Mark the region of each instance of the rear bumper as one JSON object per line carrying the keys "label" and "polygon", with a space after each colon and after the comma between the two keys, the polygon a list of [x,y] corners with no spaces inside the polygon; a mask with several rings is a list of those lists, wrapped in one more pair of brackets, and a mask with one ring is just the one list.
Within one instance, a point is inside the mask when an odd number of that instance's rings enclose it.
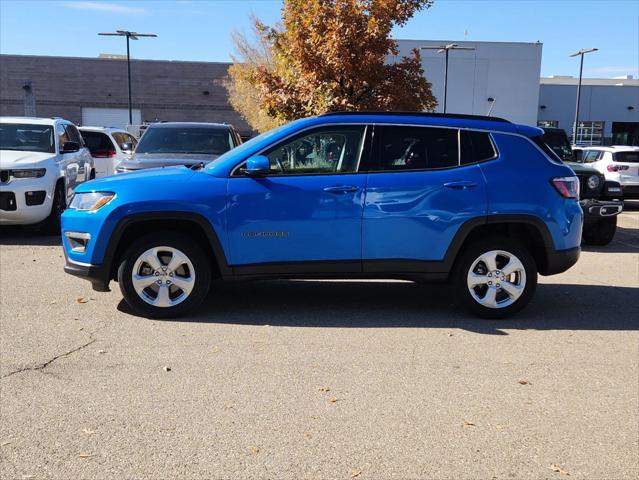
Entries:
{"label": "rear bumper", "polygon": [[615,216],[619,214],[623,209],[623,201],[619,200],[607,200],[605,201],[593,199],[580,200],[580,204],[584,213],[584,220],[586,221]]}
{"label": "rear bumper", "polygon": [[564,272],[576,264],[580,256],[581,248],[576,246],[575,248],[564,250],[558,250],[550,252],[547,252],[547,264],[544,270],[539,272],[543,275],[552,275]]}
{"label": "rear bumper", "polygon": [[110,291],[109,287],[110,279],[110,271],[106,265],[95,265],[76,262],[69,259],[65,251],[65,262],[64,271],[69,274],[82,278],[91,282],[94,291],[106,292]]}
{"label": "rear bumper", "polygon": [[639,199],[639,185],[631,185],[625,184],[627,185],[621,184],[623,195],[624,198],[633,199]]}

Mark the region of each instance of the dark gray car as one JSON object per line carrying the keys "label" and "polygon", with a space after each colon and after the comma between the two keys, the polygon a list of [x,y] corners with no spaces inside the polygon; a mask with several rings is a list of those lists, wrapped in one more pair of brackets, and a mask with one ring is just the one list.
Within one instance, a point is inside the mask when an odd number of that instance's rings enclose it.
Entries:
{"label": "dark gray car", "polygon": [[121,162],[115,170],[119,173],[134,171],[141,169],[184,165],[189,167],[201,163],[205,164],[214,160],[219,156],[241,143],[240,136],[231,125],[225,124],[181,122],[154,123],[148,127],[139,142],[132,158]]}

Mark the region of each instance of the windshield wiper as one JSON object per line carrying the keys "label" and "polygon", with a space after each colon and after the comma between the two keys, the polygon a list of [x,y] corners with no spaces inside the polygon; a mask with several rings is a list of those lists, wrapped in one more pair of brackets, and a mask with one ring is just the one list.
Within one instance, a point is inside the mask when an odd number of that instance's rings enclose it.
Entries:
{"label": "windshield wiper", "polygon": [[198,163],[191,165],[190,168],[192,170],[199,170],[203,168],[204,168],[204,162],[198,162]]}

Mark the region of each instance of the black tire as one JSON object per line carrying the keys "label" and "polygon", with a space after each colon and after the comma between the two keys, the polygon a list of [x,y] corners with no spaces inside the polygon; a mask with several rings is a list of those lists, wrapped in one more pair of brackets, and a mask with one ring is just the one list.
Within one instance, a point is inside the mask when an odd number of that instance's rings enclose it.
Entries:
{"label": "black tire", "polygon": [[92,169],[90,173],[89,180],[92,180],[96,178],[96,173],[94,169]]}
{"label": "black tire", "polygon": [[[479,240],[463,247],[454,267],[453,280],[455,291],[465,308],[481,318],[492,319],[499,319],[508,317],[515,314],[527,305],[535,292],[537,284],[537,267],[533,257],[528,250],[521,242],[511,238],[494,236]],[[486,307],[474,298],[467,283],[467,277],[472,266],[481,255],[494,250],[503,251],[515,256],[522,264],[526,279],[521,295],[509,305],[496,308]],[[500,292],[497,288],[497,295],[507,300],[507,295],[505,291]],[[498,257],[498,261],[505,261],[504,257]],[[497,264],[498,269],[505,265]],[[475,287],[480,289],[485,287]]]}
{"label": "black tire", "polygon": [[56,185],[50,214],[42,223],[39,230],[43,233],[51,235],[61,235],[61,230],[60,217],[66,208],[66,195],[64,181],[60,180]]}
{"label": "black tire", "polygon": [[590,245],[599,246],[604,246],[609,244],[613,239],[616,232],[617,224],[617,216],[609,217],[596,222],[585,224],[582,237],[583,242]]}
{"label": "black tire", "polygon": [[[168,232],[150,234],[139,239],[130,246],[121,258],[121,262],[118,269],[118,280],[123,297],[135,313],[147,318],[173,318],[181,316],[198,307],[206,297],[210,289],[211,277],[211,259],[196,242],[181,234]],[[193,288],[186,298],[176,305],[164,307],[155,306],[146,302],[134,288],[132,275],[134,266],[141,255],[148,250],[160,246],[171,247],[183,253],[193,266],[195,278]],[[151,288],[158,288],[154,284]]]}

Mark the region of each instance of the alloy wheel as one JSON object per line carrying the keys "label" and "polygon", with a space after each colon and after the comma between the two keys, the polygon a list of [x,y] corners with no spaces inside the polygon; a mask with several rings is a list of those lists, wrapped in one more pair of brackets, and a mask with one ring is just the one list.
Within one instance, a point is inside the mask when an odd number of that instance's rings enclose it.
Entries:
{"label": "alloy wheel", "polygon": [[523,263],[512,253],[502,250],[492,250],[482,254],[472,263],[467,275],[467,287],[473,299],[483,306],[494,309],[506,308],[516,302],[523,293],[526,286],[526,273]]}
{"label": "alloy wheel", "polygon": [[185,301],[193,290],[195,283],[195,271],[191,260],[181,251],[173,247],[165,246],[158,246],[147,250],[138,257],[132,270],[132,284],[135,291],[142,300],[150,305],[163,308],[175,306]]}

